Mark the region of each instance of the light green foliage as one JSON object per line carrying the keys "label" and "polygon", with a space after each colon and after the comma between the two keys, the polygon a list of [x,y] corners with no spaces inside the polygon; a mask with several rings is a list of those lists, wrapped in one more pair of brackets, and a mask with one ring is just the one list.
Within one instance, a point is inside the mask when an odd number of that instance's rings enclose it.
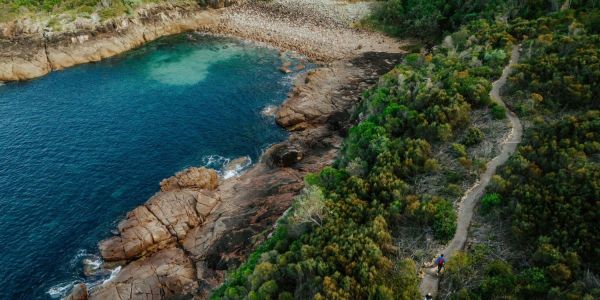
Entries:
{"label": "light green foliage", "polygon": [[487,193],[482,197],[481,202],[481,207],[484,212],[488,212],[494,208],[499,206],[502,203],[501,198],[499,194],[495,193]]}
{"label": "light green foliage", "polygon": [[457,143],[453,143],[451,146],[454,157],[455,156],[459,158],[462,157],[466,157],[467,155],[466,148],[463,144]]}
{"label": "light green foliage", "polygon": [[292,215],[290,217],[290,221],[297,224],[310,223],[321,226],[326,213],[325,208],[324,195],[318,186],[308,186],[303,192],[303,193],[296,198],[293,205]]}

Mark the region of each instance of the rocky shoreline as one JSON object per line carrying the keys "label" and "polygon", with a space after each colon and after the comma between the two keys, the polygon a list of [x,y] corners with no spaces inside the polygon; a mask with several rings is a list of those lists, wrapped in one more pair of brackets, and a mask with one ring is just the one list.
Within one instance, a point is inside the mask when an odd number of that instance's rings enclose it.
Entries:
{"label": "rocky shoreline", "polygon": [[201,28],[217,22],[216,12],[213,8],[223,7],[232,3],[228,0],[211,1],[212,6],[202,7],[197,5],[177,6],[166,3],[145,6],[137,10],[130,16],[125,16],[102,22],[93,18],[78,18],[71,23],[68,30],[53,33],[47,24],[34,22],[27,19],[8,23],[0,24],[0,81],[15,81],[32,79],[45,75],[54,70],[59,70],[79,64],[97,61],[128,51],[160,37]]}
{"label": "rocky shoreline", "polygon": [[[289,139],[268,149],[258,162],[240,176],[225,179],[218,178],[215,171],[202,168],[191,168],[161,182],[161,191],[133,210],[118,224],[117,234],[99,243],[100,252],[106,266],[122,268],[109,280],[87,292],[84,284],[77,284],[67,299],[120,299],[189,297],[201,299],[207,298],[211,290],[223,282],[226,270],[238,266],[272,228],[276,221],[290,206],[294,197],[302,190],[304,174],[320,170],[334,161],[348,127],[351,111],[361,98],[362,91],[376,83],[379,76],[392,69],[401,57],[400,43],[376,33],[370,33],[352,28],[352,21],[365,13],[363,4],[341,7],[338,1],[320,0],[307,1],[307,8],[288,0],[274,0],[268,3],[250,1],[222,10],[158,6],[140,9],[134,17],[117,20],[103,27],[53,35],[49,37],[38,31],[29,32],[4,30],[0,43],[0,81],[29,79],[76,64],[99,60],[133,48],[164,35],[199,29],[210,33],[228,35],[266,43],[284,50],[295,50],[324,65],[298,77],[287,99],[276,112],[276,122],[291,132]],[[218,1],[216,7],[230,3]],[[4,46],[9,35],[11,42]]]}
{"label": "rocky shoreline", "polygon": [[[259,162],[236,178],[217,179],[215,171],[202,168],[191,168],[161,182],[161,191],[129,213],[118,225],[118,234],[99,243],[100,252],[106,264],[123,266],[121,270],[108,282],[90,291],[88,299],[133,299],[141,296],[149,298],[168,298],[184,295],[201,299],[207,298],[211,290],[221,284],[228,269],[238,266],[272,228],[278,218],[285,212],[304,185],[303,178],[307,173],[317,171],[333,162],[343,139],[343,135],[351,109],[360,99],[360,93],[401,58],[398,54],[373,53],[342,63],[336,63],[330,68],[317,69],[297,78],[297,82],[288,99],[279,110],[277,118],[278,123],[293,131],[289,139],[268,149]],[[69,299],[77,299],[72,295],[81,294],[82,285],[77,285]],[[295,111],[293,118],[288,117],[287,111]]]}

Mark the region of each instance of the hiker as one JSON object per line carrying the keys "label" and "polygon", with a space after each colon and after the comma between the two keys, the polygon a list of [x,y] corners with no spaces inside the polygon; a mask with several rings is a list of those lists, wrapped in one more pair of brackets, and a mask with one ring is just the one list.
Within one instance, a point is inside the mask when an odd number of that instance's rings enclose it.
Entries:
{"label": "hiker", "polygon": [[436,264],[438,268],[437,270],[437,274],[439,275],[441,271],[445,264],[444,254],[442,254],[435,260],[435,264]]}
{"label": "hiker", "polygon": [[426,295],[424,300],[433,300],[432,294],[431,293],[427,293],[427,295]]}

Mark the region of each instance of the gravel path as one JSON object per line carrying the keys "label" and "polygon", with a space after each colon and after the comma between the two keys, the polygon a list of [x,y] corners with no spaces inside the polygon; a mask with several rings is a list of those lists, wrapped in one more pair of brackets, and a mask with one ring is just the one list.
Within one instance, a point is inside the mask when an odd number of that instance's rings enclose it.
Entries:
{"label": "gravel path", "polygon": [[[519,120],[515,114],[507,109],[507,115],[512,126],[511,131],[507,137],[501,144],[502,146],[500,154],[487,163],[485,172],[481,174],[480,178],[464,195],[459,206],[459,210],[456,233],[453,238],[443,251],[446,260],[450,260],[456,252],[463,249],[468,235],[468,230],[473,214],[473,210],[478,200],[483,196],[485,189],[498,166],[504,164],[516,149],[517,145],[521,142],[522,134],[522,126]],[[502,75],[498,80],[494,82],[490,95],[493,101],[506,108],[506,106],[502,100],[500,94],[500,90],[506,82],[508,76],[512,70],[513,64],[519,61],[519,46],[513,46],[511,58],[509,63],[504,69]],[[425,274],[420,285],[420,291],[423,296],[428,293],[432,293],[435,297],[437,293],[439,278],[436,273],[438,267],[435,266],[431,267],[425,267],[424,272]]]}

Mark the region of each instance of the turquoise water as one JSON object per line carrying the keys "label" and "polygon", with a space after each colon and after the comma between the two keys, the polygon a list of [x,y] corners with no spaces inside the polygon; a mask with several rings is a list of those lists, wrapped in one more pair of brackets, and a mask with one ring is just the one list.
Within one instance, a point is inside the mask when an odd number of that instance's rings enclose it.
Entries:
{"label": "turquoise water", "polygon": [[255,161],[265,147],[286,138],[286,133],[276,126],[272,117],[262,116],[261,111],[267,106],[281,104],[291,86],[291,75],[283,75],[277,69],[281,63],[277,51],[231,39],[186,34],[162,39],[118,57],[57,72],[33,81],[0,85],[0,254],[0,299],[43,299],[60,296],[75,280],[102,280],[85,278],[82,272],[81,259],[97,252],[96,242],[108,236],[127,211],[144,202],[159,189],[159,181],[188,166],[208,165],[218,168],[227,159],[248,155]]}

